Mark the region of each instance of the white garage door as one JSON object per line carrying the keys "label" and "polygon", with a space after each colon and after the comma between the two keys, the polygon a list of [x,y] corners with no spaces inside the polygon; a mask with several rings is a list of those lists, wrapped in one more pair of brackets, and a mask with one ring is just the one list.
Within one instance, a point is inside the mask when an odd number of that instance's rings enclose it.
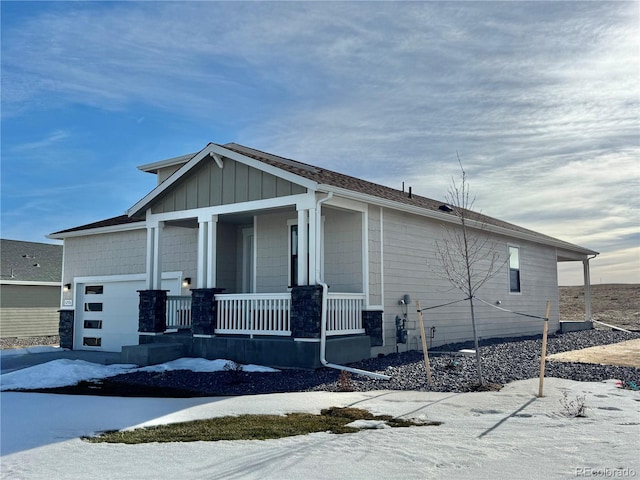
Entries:
{"label": "white garage door", "polygon": [[[138,345],[138,322],[139,290],[145,289],[145,280],[111,281],[105,280],[100,281],[77,284],[77,297],[74,347],[78,349],[120,352],[123,345]],[[169,290],[176,290],[178,280],[163,280],[163,288]]]}

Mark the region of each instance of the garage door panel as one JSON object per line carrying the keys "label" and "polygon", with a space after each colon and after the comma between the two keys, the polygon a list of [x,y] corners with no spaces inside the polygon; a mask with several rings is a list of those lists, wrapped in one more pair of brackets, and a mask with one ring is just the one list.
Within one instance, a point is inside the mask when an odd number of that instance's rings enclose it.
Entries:
{"label": "garage door panel", "polygon": [[[78,300],[76,312],[76,329],[75,344],[77,349],[120,352],[123,345],[135,345],[139,344],[138,325],[138,315],[139,295],[138,290],[145,289],[145,282],[140,280],[124,281],[106,281],[78,284]],[[167,290],[176,290],[177,280],[163,280],[163,288]]]}

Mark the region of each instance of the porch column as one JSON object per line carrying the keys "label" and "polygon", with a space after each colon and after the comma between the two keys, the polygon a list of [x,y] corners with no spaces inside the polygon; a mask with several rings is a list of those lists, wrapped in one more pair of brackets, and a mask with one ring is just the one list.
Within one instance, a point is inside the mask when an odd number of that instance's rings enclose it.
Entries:
{"label": "porch column", "polygon": [[318,276],[317,271],[317,262],[316,249],[320,247],[317,241],[317,228],[316,209],[313,208],[308,210],[309,220],[309,237],[308,241],[309,255],[309,285],[315,285]]}
{"label": "porch column", "polygon": [[164,222],[156,222],[158,223],[147,227],[146,271],[146,286],[147,290],[161,290],[162,264],[162,231],[164,226]]}
{"label": "porch column", "polygon": [[308,256],[308,209],[298,209],[298,277],[297,282],[299,286],[309,285],[309,277],[307,268],[308,264],[307,260]]}
{"label": "porch column", "polygon": [[585,321],[591,321],[592,319],[591,303],[590,282],[590,269],[589,258],[583,260],[584,291],[585,307]]}
{"label": "porch column", "polygon": [[215,286],[216,280],[216,249],[217,227],[217,214],[206,218],[199,218],[198,249],[197,282],[196,284],[197,288],[211,288]]}

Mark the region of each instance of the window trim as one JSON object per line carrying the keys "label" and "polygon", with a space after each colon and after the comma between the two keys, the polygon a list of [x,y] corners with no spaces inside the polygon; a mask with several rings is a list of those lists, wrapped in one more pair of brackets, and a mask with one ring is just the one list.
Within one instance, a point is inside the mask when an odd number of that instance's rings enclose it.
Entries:
{"label": "window trim", "polygon": [[[508,256],[507,263],[508,268],[507,279],[507,283],[508,291],[510,295],[522,295],[522,269],[521,256],[522,250],[520,245],[514,244],[507,244],[507,252]],[[518,256],[518,262],[517,269],[511,268],[511,249],[516,249]],[[514,270],[517,270],[518,274],[517,279],[518,281],[517,290],[512,289],[511,277]]]}

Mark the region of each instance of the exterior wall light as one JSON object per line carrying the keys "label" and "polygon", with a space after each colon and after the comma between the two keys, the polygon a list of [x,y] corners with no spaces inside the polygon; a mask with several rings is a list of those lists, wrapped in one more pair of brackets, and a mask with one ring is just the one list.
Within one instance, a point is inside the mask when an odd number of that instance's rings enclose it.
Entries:
{"label": "exterior wall light", "polygon": [[186,277],[183,279],[182,286],[185,288],[189,287],[191,284],[191,277]]}
{"label": "exterior wall light", "polygon": [[64,283],[63,291],[66,292],[70,291],[71,289],[71,284],[69,283],[65,284]]}

